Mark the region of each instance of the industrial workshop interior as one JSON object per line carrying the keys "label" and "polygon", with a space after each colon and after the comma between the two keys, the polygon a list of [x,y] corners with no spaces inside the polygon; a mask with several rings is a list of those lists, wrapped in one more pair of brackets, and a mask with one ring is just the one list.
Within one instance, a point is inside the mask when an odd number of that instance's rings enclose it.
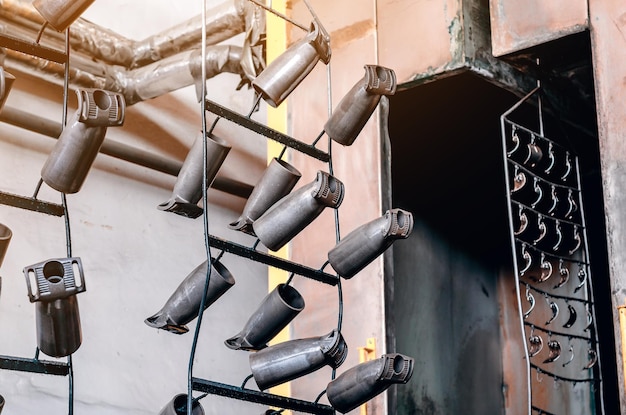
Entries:
{"label": "industrial workshop interior", "polygon": [[619,0],[237,0],[0,0],[0,414],[5,415],[48,414],[107,415],[297,414],[410,415],[616,415],[626,412],[626,209],[626,2]]}

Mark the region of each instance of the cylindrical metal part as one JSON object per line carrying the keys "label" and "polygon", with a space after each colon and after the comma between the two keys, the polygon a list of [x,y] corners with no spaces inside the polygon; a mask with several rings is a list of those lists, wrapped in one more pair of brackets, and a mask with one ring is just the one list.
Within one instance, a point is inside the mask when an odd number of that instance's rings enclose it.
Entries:
{"label": "cylindrical metal part", "polygon": [[242,213],[237,220],[229,224],[229,228],[254,235],[254,231],[252,227],[253,222],[257,219],[275,203],[290,192],[302,175],[295,167],[283,160],[273,158],[260,179],[255,186],[245,205]]}
{"label": "cylindrical metal part", "polygon": [[256,78],[252,83],[253,87],[271,107],[278,107],[312,70],[320,59],[327,63],[329,62],[331,53],[330,48],[330,39],[321,26],[317,21],[313,21],[308,34],[290,47],[267,66]]}
{"label": "cylindrical metal part", "polygon": [[283,284],[279,284],[265,297],[260,305],[247,322],[241,332],[225,341],[226,346],[232,349],[239,350],[259,350],[267,347],[267,343],[273,338],[303,310],[305,305],[304,299],[296,289],[289,285]]}
{"label": "cylindrical metal part", "polygon": [[[205,261],[198,266],[185,278],[166,302],[161,310],[144,321],[151,327],[165,330],[177,334],[183,334],[188,332],[187,324],[198,316],[208,271],[208,261]],[[235,284],[235,279],[228,269],[220,262],[212,258],[210,278],[204,306],[205,310]]]}
{"label": "cylindrical metal part", "polygon": [[12,237],[12,232],[10,228],[5,225],[0,223],[0,267],[1,267],[7,250]]}
{"label": "cylindrical metal part", "polygon": [[5,68],[0,67],[0,112],[2,109],[10,92],[12,85],[16,78],[8,72],[3,69]]}
{"label": "cylindrical metal part", "polygon": [[70,355],[78,349],[82,342],[82,336],[79,311],[76,295],[72,295],[66,298],[49,301],[40,301],[36,303],[36,311],[37,343],[40,350],[47,355],[54,357],[62,357]]}
{"label": "cylindrical metal part", "polygon": [[42,179],[51,187],[63,193],[75,193],[80,190],[105,138],[107,126],[118,126],[123,124],[125,108],[123,97],[119,94],[113,93],[99,89],[77,89],[78,109],[72,117],[67,127],[63,129],[56,144],[47,159],[41,171]]}
{"label": "cylindrical metal part", "polygon": [[336,142],[345,146],[351,145],[355,140],[369,119],[379,102],[382,95],[394,95],[396,88],[396,79],[394,70],[375,65],[365,65],[365,76],[352,87],[350,91],[344,96],[326,123],[324,129],[328,136]]}
{"label": "cylindrical metal part", "polygon": [[342,182],[325,172],[319,170],[314,181],[300,188],[278,201],[253,223],[253,228],[256,235],[265,246],[273,251],[277,251],[320,215],[325,207],[338,208],[342,202],[344,194],[344,186]]}
{"label": "cylindrical metal part", "polygon": [[336,329],[325,336],[292,340],[273,345],[249,355],[251,371],[259,389],[264,390],[310,373],[326,365],[336,369],[344,362],[348,352],[348,348],[341,334]]}
{"label": "cylindrical metal part", "polygon": [[378,359],[359,364],[343,373],[328,384],[326,391],[329,402],[336,410],[342,413],[348,412],[381,393],[393,384],[403,384],[408,382],[412,376],[414,365],[414,358],[395,353],[384,355]]}
{"label": "cylindrical metal part", "polygon": [[408,238],[413,228],[413,217],[410,212],[400,209],[390,209],[381,217],[358,227],[338,242],[336,246],[328,252],[329,263],[340,276],[347,279],[351,278],[391,246],[395,240]]}
{"label": "cylindrical metal part", "polygon": [[[36,302],[36,323],[38,348],[44,353],[53,357],[62,357],[70,355],[80,347],[82,338],[79,309],[76,294],[85,291],[83,270],[80,258],[62,258],[48,260],[24,268],[24,274],[26,279],[30,302]],[[31,284],[31,278],[33,279],[37,289],[34,293]],[[77,267],[78,274],[74,274]]]}
{"label": "cylindrical metal part", "polygon": [[33,5],[50,25],[59,32],[63,32],[68,27],[95,1],[93,0],[34,0]]}
{"label": "cylindrical metal part", "polygon": [[203,176],[203,172],[206,168],[207,187],[210,186],[231,148],[226,141],[210,133],[206,139],[206,166],[204,166],[204,147],[201,132],[194,142],[184,161],[175,183],[171,197],[168,201],[158,205],[158,209],[175,213],[186,217],[195,218],[201,215],[204,210],[196,205],[200,200],[202,196]]}
{"label": "cylindrical metal part", "polygon": [[[188,394],[178,394],[165,406],[161,410],[158,415],[186,415],[188,411],[187,410],[187,406]],[[205,413],[203,408],[198,400],[192,400],[192,415],[204,415]]]}

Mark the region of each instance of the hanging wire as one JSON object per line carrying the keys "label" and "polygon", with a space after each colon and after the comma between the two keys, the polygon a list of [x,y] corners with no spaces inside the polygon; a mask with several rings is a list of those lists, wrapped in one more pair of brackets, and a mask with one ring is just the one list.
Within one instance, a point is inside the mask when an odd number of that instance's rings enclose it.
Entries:
{"label": "hanging wire", "polygon": [[[201,51],[202,58],[201,67],[202,90],[201,111],[203,155],[203,183],[202,188],[204,239],[206,255],[208,264],[207,269],[207,273],[201,300],[189,358],[188,371],[187,415],[192,415],[193,367],[201,323],[211,275],[212,265],[209,237],[208,208],[207,197],[207,174],[206,170],[207,158],[207,131],[206,108],[206,5],[206,0],[202,0],[202,28]],[[219,119],[219,117],[214,120],[211,130],[214,128]]]}
{"label": "hanging wire", "polygon": [[275,15],[301,29],[308,32],[308,28],[305,26],[291,19],[287,16],[279,12],[272,8],[267,6],[263,3],[260,2],[256,0],[249,0],[249,1],[266,10]]}
{"label": "hanging wire", "polygon": [[69,369],[68,374],[69,399],[68,408],[68,413],[69,415],[73,415],[73,392],[74,388],[73,381],[73,371],[72,356],[71,354],[67,357],[68,369]]}
{"label": "hanging wire", "polygon": [[35,43],[39,44],[39,43],[44,32],[49,23],[48,21],[44,21],[38,33],[36,38]]}
{"label": "hanging wire", "polygon": [[244,389],[246,384],[247,384],[247,383],[253,376],[253,374],[251,374],[247,376],[242,383],[240,387],[242,389]]}
{"label": "hanging wire", "polygon": [[61,193],[63,209],[64,209],[64,220],[65,224],[66,242],[67,256],[68,258],[72,257],[72,249],[71,234],[70,223],[69,212],[67,203],[66,194],[65,193]]}
{"label": "hanging wire", "polygon": [[37,199],[37,197],[43,183],[43,179],[41,178],[40,178],[34,192],[32,197],[33,199]]}

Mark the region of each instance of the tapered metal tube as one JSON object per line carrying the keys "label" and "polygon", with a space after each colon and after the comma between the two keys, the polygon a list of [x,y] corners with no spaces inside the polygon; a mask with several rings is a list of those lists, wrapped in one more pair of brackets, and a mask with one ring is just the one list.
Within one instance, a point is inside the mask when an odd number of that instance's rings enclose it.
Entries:
{"label": "tapered metal tube", "polygon": [[[202,196],[204,156],[204,147],[202,137],[202,133],[200,133],[187,155],[179,173],[171,196],[169,200],[158,205],[158,209],[175,213],[185,217],[196,218],[202,214],[203,210],[197,205]],[[206,166],[207,188],[211,185],[231,148],[224,140],[209,133],[206,139]]]}
{"label": "tapered metal tube", "polygon": [[0,67],[0,112],[3,107],[10,92],[12,85],[15,80],[14,76],[8,72],[5,71],[4,68]]}
{"label": "tapered metal tube", "polygon": [[[205,261],[198,266],[185,278],[166,302],[162,309],[152,316],[147,318],[145,322],[148,326],[169,331],[176,334],[183,334],[189,331],[186,324],[197,317],[201,303],[208,269],[208,261]],[[218,299],[230,288],[235,284],[235,279],[228,269],[218,261],[213,258],[206,300],[204,306],[205,310]]]}
{"label": "tapered metal tube", "polygon": [[246,203],[242,213],[237,220],[229,224],[229,228],[254,235],[254,231],[252,226],[253,222],[275,203],[290,192],[301,177],[301,173],[294,167],[285,161],[273,158],[260,179],[255,186]]}
{"label": "tapered metal tube", "polygon": [[63,32],[68,27],[95,1],[93,0],[34,0],[33,5],[50,25],[59,32]]}
{"label": "tapered metal tube", "polygon": [[[159,415],[187,415],[187,394],[178,394],[167,404],[163,407],[159,413]],[[192,415],[203,415],[205,414],[204,410],[199,401],[193,399],[192,404]]]}
{"label": "tapered metal tube", "polygon": [[5,225],[0,223],[0,267],[1,267],[7,250],[12,237],[12,232],[10,228]]}
{"label": "tapered metal tube", "polygon": [[290,47],[282,54],[269,64],[256,78],[252,83],[253,87],[271,107],[278,107],[312,70],[320,59],[327,65],[331,56],[330,39],[328,34],[318,21],[313,21],[308,34]]}
{"label": "tapered metal tube", "polygon": [[275,251],[281,248],[315,219],[319,216],[325,207],[338,208],[342,202],[344,194],[344,186],[342,182],[325,172],[319,170],[314,181],[300,188],[278,201],[253,223],[253,230],[262,243],[268,248]]}
{"label": "tapered metal tube", "polygon": [[359,364],[343,373],[328,384],[326,391],[329,402],[336,410],[342,413],[348,412],[381,393],[393,384],[406,384],[412,376],[414,365],[414,359],[400,354],[387,354],[378,359]]}
{"label": "tapered metal tube", "polygon": [[348,147],[353,143],[369,119],[379,102],[382,95],[393,95],[396,90],[396,78],[393,70],[378,65],[366,65],[364,77],[352,87],[350,91],[344,96],[326,123],[324,129],[328,136],[338,143]]}
{"label": "tapered metal tube", "polygon": [[296,289],[289,285],[283,284],[279,284],[265,297],[260,305],[247,322],[241,332],[225,341],[226,346],[232,349],[239,350],[259,350],[267,347],[267,343],[273,338],[303,310],[305,305],[304,299]]}
{"label": "tapered metal tube", "polygon": [[98,89],[86,90],[80,88],[77,92],[79,106],[68,124],[63,130],[42,169],[41,176],[45,183],[57,190],[64,193],[75,193],[80,190],[104,140],[106,132],[108,126],[118,126],[124,123],[125,102],[122,95]]}
{"label": "tapered metal tube", "polygon": [[259,389],[264,390],[305,375],[317,370],[326,365],[335,368],[339,367],[345,360],[348,350],[347,346],[342,336],[336,329],[328,334],[320,337],[292,340],[271,346],[249,355],[251,370]]}
{"label": "tapered metal tube", "polygon": [[382,217],[360,226],[351,232],[339,242],[328,254],[329,262],[338,275],[347,279],[351,278],[391,246],[395,240],[408,238],[413,228],[413,217],[411,213],[401,209],[390,209]]}
{"label": "tapered metal tube", "polygon": [[[24,269],[30,301],[36,303],[36,322],[38,347],[44,353],[53,357],[61,357],[70,355],[78,349],[82,342],[82,335],[78,305],[76,294],[85,291],[83,270],[80,258],[64,258],[60,259],[52,259],[26,267]],[[32,278],[38,290],[32,291],[31,280]],[[79,274],[74,274],[76,269]]]}

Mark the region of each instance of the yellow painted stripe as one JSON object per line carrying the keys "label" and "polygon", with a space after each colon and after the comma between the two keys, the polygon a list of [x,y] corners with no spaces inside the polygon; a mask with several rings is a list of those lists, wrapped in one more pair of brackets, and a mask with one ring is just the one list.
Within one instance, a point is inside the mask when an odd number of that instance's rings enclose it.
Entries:
{"label": "yellow painted stripe", "polygon": [[[287,46],[287,22],[279,17],[269,12],[266,12],[267,23],[266,27],[267,37],[267,42],[266,59],[268,64],[285,51]],[[287,121],[287,101],[285,101],[277,108],[267,106],[267,126],[281,132],[286,133],[288,128]],[[288,277],[288,272],[272,267],[268,267],[268,290],[270,291],[278,284],[286,281]],[[267,140],[267,162],[269,163],[273,158],[278,156],[282,149],[282,145],[272,140]],[[290,382],[271,388],[269,392],[284,396],[291,396]],[[289,327],[285,327],[269,344],[276,344],[290,339]],[[274,0],[270,2],[272,8],[283,14],[287,15],[286,8],[286,0]],[[289,244],[273,254],[284,259],[289,257]],[[291,411],[285,411],[284,414],[287,415]]]}

